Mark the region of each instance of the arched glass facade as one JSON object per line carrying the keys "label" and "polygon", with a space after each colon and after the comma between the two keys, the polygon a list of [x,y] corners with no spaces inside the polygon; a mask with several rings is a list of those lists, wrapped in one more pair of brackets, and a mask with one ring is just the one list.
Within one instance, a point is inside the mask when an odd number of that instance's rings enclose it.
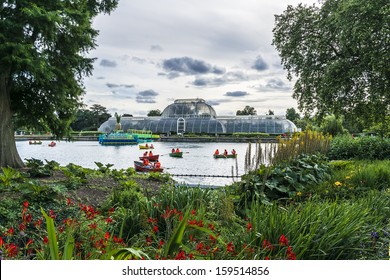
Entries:
{"label": "arched glass facade", "polygon": [[[122,117],[121,122],[122,130],[125,131],[132,129],[143,130],[149,130],[155,133],[176,133],[178,128],[183,126],[183,119],[186,133],[206,133],[213,134],[243,132],[260,132],[274,134],[279,134],[296,131],[296,125],[282,116],[259,116],[255,115],[247,116],[225,116],[217,117],[214,109],[202,99],[182,99],[174,101],[174,103],[166,107],[160,117]],[[99,127],[99,131],[107,133],[112,131],[115,127],[116,120],[113,116]]]}

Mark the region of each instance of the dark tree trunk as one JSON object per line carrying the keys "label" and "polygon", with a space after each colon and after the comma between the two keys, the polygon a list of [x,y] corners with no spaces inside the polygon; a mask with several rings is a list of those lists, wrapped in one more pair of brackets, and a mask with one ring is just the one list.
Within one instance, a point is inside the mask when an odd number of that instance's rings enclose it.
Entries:
{"label": "dark tree trunk", "polygon": [[20,157],[16,148],[13,125],[12,122],[12,115],[10,103],[10,91],[8,85],[8,75],[4,73],[0,73],[0,167],[10,167],[19,168],[24,166],[24,164]]}

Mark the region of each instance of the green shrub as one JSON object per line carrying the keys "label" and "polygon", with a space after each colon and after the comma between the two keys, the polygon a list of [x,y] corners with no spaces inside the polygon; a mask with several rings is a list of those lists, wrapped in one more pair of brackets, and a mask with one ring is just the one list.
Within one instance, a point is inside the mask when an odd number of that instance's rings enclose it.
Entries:
{"label": "green shrub", "polygon": [[328,153],[329,158],[334,160],[351,159],[380,160],[386,159],[390,159],[390,138],[370,137],[364,137],[354,138],[351,136],[339,136],[334,138],[331,142],[330,149]]}
{"label": "green shrub", "polygon": [[320,183],[329,177],[330,167],[328,163],[322,155],[307,155],[301,154],[294,161],[279,164],[272,166],[268,166],[262,165],[257,171],[253,171],[243,176],[241,182],[234,184],[235,193],[240,195],[240,208],[244,207],[254,200],[259,200],[266,203],[275,200],[285,199],[293,196],[298,192],[302,192],[306,187]]}

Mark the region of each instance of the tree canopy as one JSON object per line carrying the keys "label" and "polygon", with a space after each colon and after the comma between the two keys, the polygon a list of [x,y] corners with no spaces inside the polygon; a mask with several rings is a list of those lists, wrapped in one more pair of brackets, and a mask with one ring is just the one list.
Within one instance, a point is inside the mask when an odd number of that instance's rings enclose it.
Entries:
{"label": "tree canopy", "polygon": [[76,131],[88,130],[89,131],[93,130],[97,130],[100,125],[109,118],[111,117],[107,110],[104,106],[98,104],[94,104],[89,108],[91,109],[81,109],[77,110],[76,114],[76,118],[71,124],[71,128]]}
{"label": "tree canopy", "polygon": [[307,113],[315,112],[320,117],[333,113],[337,115],[343,115],[347,118],[360,119],[368,124],[379,121],[390,113],[390,2],[386,0],[367,1],[363,0],[322,0],[320,7],[301,5],[294,7],[290,6],[280,15],[275,16],[274,38],[273,43],[278,51],[289,80],[295,80],[293,97],[298,101],[300,111]]}
{"label": "tree canopy", "polygon": [[294,109],[296,108],[291,107],[286,110],[286,119],[287,119],[295,123],[295,122],[301,118],[299,113]]}
{"label": "tree canopy", "polygon": [[153,116],[161,116],[162,112],[158,109],[154,110],[150,110],[147,115],[148,117]]}
{"label": "tree canopy", "polygon": [[257,114],[256,110],[252,107],[247,105],[243,110],[238,110],[236,113],[236,115],[255,115]]}
{"label": "tree canopy", "polygon": [[20,0],[2,0],[0,5],[0,117],[2,121],[0,125],[0,166],[24,166],[15,147],[13,132],[12,118],[16,118],[15,123],[19,126],[25,125],[32,128],[39,126],[47,126],[58,138],[68,134],[70,124],[80,103],[80,97],[84,94],[83,77],[91,74],[93,58],[87,57],[87,53],[96,47],[95,39],[99,32],[92,27],[92,20],[100,13],[110,13],[117,5],[119,0],[79,0],[73,1],[51,0],[38,0],[34,1]]}

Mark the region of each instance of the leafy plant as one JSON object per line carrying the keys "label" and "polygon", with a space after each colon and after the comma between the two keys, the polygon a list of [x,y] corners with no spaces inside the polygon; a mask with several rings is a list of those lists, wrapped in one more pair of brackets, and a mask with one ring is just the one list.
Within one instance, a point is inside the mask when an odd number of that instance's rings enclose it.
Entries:
{"label": "leafy plant", "polygon": [[28,173],[29,173],[31,178],[44,177],[48,177],[52,175],[53,173],[53,164],[45,165],[42,160],[32,158],[30,159],[26,159],[26,166],[29,168]]}

